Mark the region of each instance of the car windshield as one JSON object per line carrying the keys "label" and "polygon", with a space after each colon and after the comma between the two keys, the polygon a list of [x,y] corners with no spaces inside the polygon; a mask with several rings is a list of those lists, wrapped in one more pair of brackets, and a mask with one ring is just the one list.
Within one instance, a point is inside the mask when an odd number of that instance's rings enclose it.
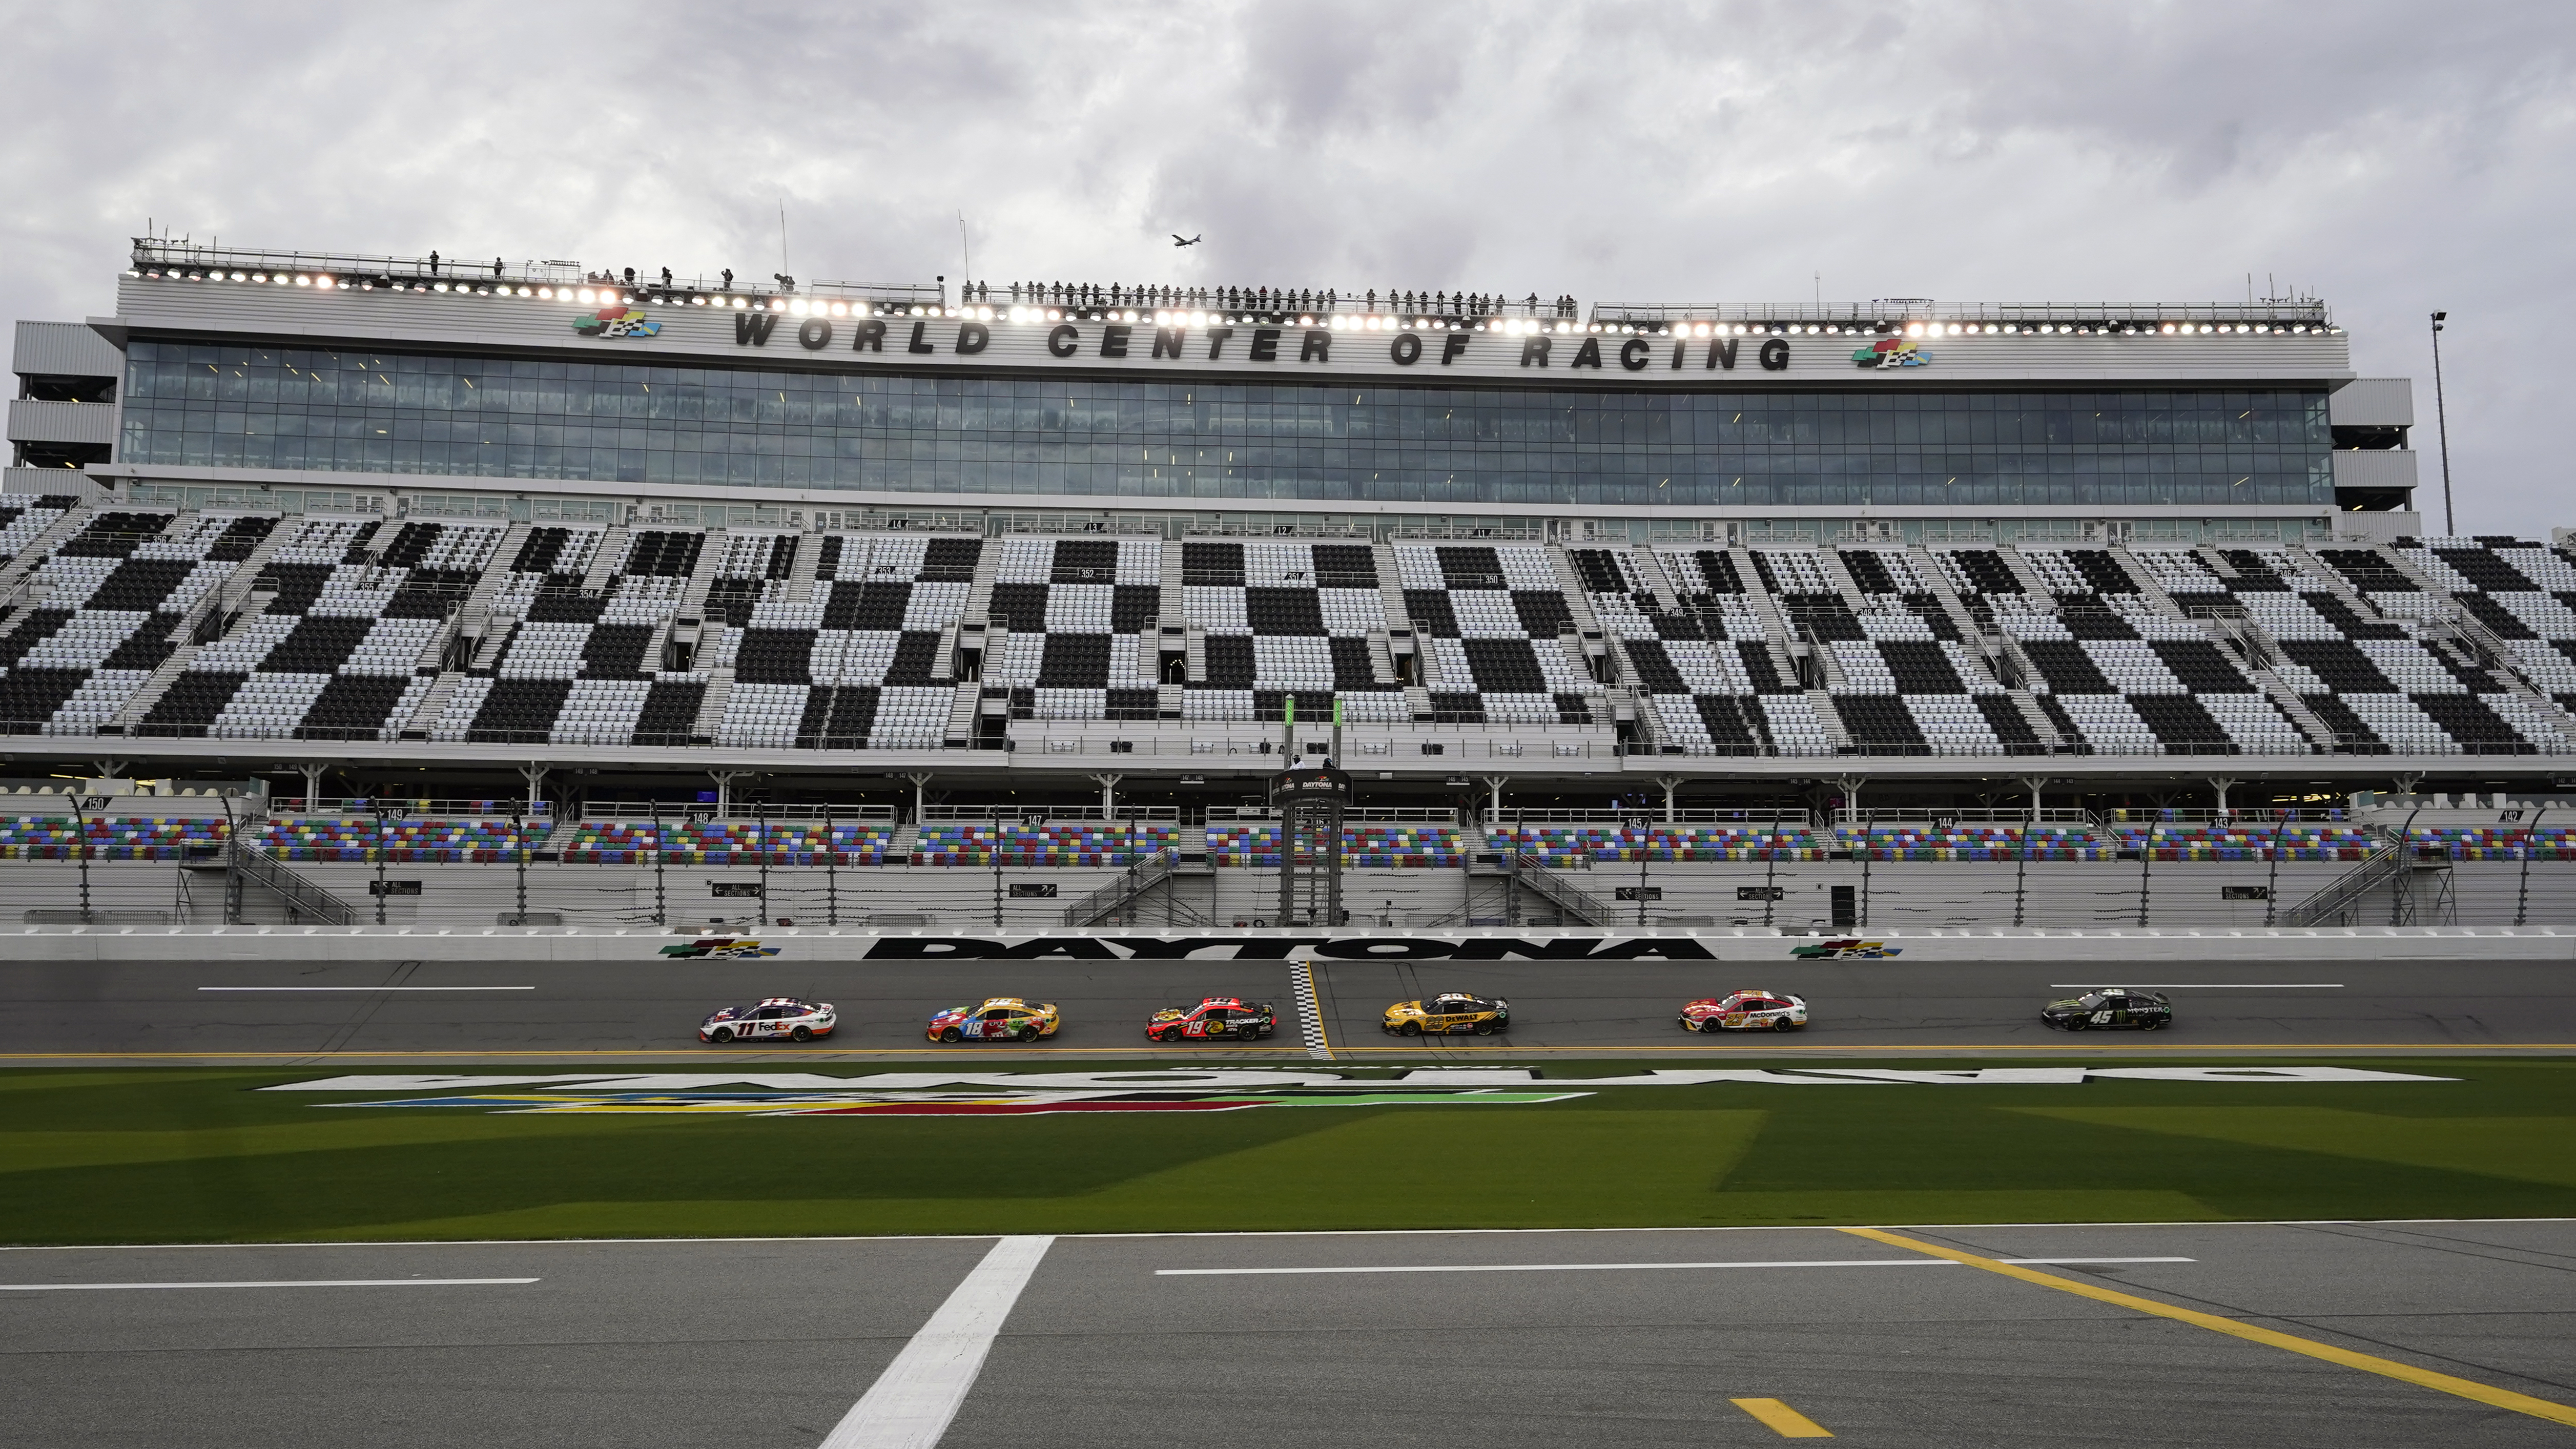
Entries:
{"label": "car windshield", "polygon": [[2076,1005],[2086,1009],[2097,1009],[2106,1004],[2107,998],[2097,993],[2089,993],[2077,999]]}

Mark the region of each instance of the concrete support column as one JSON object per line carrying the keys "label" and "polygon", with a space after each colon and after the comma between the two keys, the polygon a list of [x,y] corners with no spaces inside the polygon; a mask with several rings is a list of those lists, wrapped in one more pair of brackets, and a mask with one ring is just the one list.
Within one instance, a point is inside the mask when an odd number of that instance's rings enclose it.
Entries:
{"label": "concrete support column", "polygon": [[1124,778],[1122,774],[1098,773],[1087,775],[1087,779],[1101,788],[1101,804],[1106,822],[1115,819],[1115,788]]}
{"label": "concrete support column", "polygon": [[1672,775],[1656,776],[1656,783],[1661,787],[1664,796],[1663,821],[1667,824],[1674,823],[1676,815],[1676,797],[1678,785],[1683,782],[1683,777]]}
{"label": "concrete support column", "polygon": [[901,777],[912,784],[915,792],[914,809],[911,823],[918,825],[922,821],[925,804],[925,787],[934,777],[930,772],[907,773]]}

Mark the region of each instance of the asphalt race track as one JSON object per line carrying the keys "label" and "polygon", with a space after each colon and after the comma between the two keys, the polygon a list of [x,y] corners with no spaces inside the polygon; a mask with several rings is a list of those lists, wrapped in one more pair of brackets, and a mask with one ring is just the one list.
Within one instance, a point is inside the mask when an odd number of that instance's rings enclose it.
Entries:
{"label": "asphalt race track", "polygon": [[[1038,1054],[1181,1058],[1249,1054],[1307,1059],[1309,1047],[1287,965],[1278,961],[464,963],[18,963],[0,967],[0,1060],[33,1066],[50,1062],[445,1057],[592,1054],[819,1060],[988,1052],[1030,1055],[1015,1045],[941,1047],[923,1040],[922,1025],[936,1009],[1001,994],[1058,1002],[1066,1025]],[[1329,962],[1314,970],[1322,1039],[1343,1060],[1550,1053],[1680,1055],[1850,1052],[2073,1051],[2567,1050],[2576,1046],[2576,970],[2547,962],[2144,965],[1839,961],[1750,966],[1653,961]],[[783,993],[835,1002],[843,1024],[833,1040],[806,1045],[701,1045],[694,1028],[712,1008]],[[1141,1028],[1153,1008],[1237,994],[1279,1006],[1280,1033],[1256,1047],[1147,1048]],[[2039,1025],[2038,1006],[2084,983],[2170,987],[2178,1019],[2170,1032],[2067,1035]],[[1407,1042],[1377,1030],[1386,1003],[1459,988],[1510,999],[1514,1024],[1503,1038]],[[1699,1036],[1678,1029],[1674,1013],[1686,1000],[1751,986],[1800,994],[1810,1003],[1811,1026],[1796,1034]]]}
{"label": "asphalt race track", "polygon": [[[2571,1400],[2564,1347],[2576,1330],[2576,1222],[1955,1227],[1897,1230],[1921,1242],[1995,1259],[2047,1260],[2030,1272],[2265,1328],[2359,1366],[1831,1229],[1058,1238],[853,1239],[16,1250],[0,1253],[14,1441],[68,1448],[184,1443],[204,1449],[611,1445],[802,1449],[903,1443],[898,1416],[951,1414],[943,1449],[1077,1449],[1248,1442],[1348,1446],[1763,1445],[1784,1436],[1733,1400],[1767,1401],[1845,1444],[1929,1449],[2191,1444],[2356,1449],[2563,1444],[2569,1428],[2536,1415]],[[917,1360],[934,1324],[989,1344],[980,1372],[906,1377],[888,1366]],[[2526,1396],[2519,1409],[2462,1395],[2462,1389]]]}

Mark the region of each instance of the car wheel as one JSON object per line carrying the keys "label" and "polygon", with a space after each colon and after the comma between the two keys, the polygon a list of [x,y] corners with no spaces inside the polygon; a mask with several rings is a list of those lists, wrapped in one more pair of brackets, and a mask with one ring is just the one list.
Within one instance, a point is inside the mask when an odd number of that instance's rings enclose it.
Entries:
{"label": "car wheel", "polygon": [[1474,1025],[1473,1031],[1476,1036],[1491,1036],[1497,1028],[1490,1022],[1479,1022]]}
{"label": "car wheel", "polygon": [[944,1043],[954,1044],[963,1040],[963,1032],[958,1028],[953,1026],[943,1030],[940,1035],[940,1040]]}
{"label": "car wheel", "polygon": [[2155,1031],[2165,1024],[2155,1019],[2150,1018],[2140,1020],[2135,1024],[2140,1031]]}
{"label": "car wheel", "polygon": [[735,1036],[731,1028],[717,1027],[709,1035],[710,1040],[718,1044],[723,1044],[731,1042]]}
{"label": "car wheel", "polygon": [[2085,1030],[2089,1024],[2085,1019],[2078,1017],[2070,1017],[2063,1024],[2063,1029],[2070,1032]]}
{"label": "car wheel", "polygon": [[1406,1022],[1399,1027],[1399,1034],[1406,1037],[1419,1037],[1423,1030],[1419,1023],[1411,1022]]}
{"label": "car wheel", "polygon": [[1786,1017],[1774,1019],[1772,1026],[1773,1032],[1785,1032],[1792,1029],[1792,1024]]}
{"label": "car wheel", "polygon": [[1037,1040],[1041,1034],[1040,1028],[1034,1025],[1023,1027],[1017,1038],[1024,1043],[1033,1042]]}
{"label": "car wheel", "polygon": [[790,1034],[792,1040],[800,1043],[811,1041],[813,1034],[810,1028],[802,1025],[795,1026]]}

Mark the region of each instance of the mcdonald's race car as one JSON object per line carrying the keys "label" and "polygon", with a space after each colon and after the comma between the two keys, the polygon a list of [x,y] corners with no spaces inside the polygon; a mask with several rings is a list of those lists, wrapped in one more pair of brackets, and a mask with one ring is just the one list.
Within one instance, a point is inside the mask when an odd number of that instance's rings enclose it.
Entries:
{"label": "mcdonald's race car", "polygon": [[1381,1030],[1404,1036],[1455,1034],[1491,1035],[1508,1030],[1510,1015],[1509,1003],[1501,999],[1485,999],[1470,993],[1450,992],[1390,1005],[1382,1015]]}
{"label": "mcdonald's race car", "polygon": [[2169,999],[2159,992],[2130,988],[2107,987],[2094,989],[2078,997],[2049,1002],[2042,1010],[2044,1024],[2070,1031],[2131,1028],[2147,1032],[2171,1026],[2173,1015]]}
{"label": "mcdonald's race car", "polygon": [[727,1007],[710,1014],[697,1031],[702,1041],[720,1044],[740,1039],[787,1039],[800,1042],[831,1035],[837,1023],[836,1010],[831,1004],[816,1004],[789,997],[768,998],[750,1007]]}
{"label": "mcdonald's race car", "polygon": [[959,1006],[944,1009],[930,1017],[925,1036],[928,1040],[947,1043],[975,1040],[1007,1040],[1030,1042],[1055,1034],[1059,1025],[1058,1007],[1050,1003],[1030,1003],[1018,997],[994,997],[976,1006]]}
{"label": "mcdonald's race car", "polygon": [[1722,997],[1703,998],[1684,1005],[1677,1018],[1683,1029],[1704,1032],[1751,1030],[1790,1031],[1803,1029],[1807,1023],[1806,1003],[1798,996],[1761,990],[1744,990]]}
{"label": "mcdonald's race car", "polygon": [[1218,1040],[1252,1040],[1271,1035],[1275,1028],[1275,1007],[1268,1003],[1249,1003],[1237,998],[1208,998],[1189,1008],[1167,1008],[1156,1011],[1147,1023],[1148,1040],[1159,1042]]}

